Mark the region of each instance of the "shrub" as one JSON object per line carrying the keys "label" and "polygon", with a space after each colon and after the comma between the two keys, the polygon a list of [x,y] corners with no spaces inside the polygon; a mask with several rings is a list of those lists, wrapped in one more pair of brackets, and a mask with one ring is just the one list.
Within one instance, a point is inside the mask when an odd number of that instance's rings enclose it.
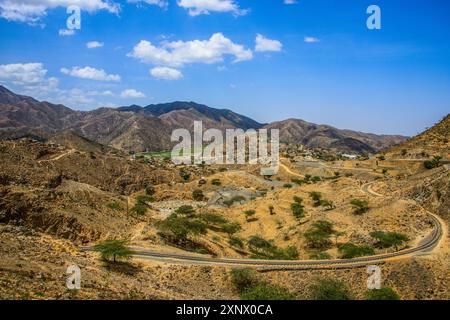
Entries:
{"label": "shrub", "polygon": [[377,240],[375,246],[382,248],[388,248],[394,246],[396,250],[397,252],[398,250],[398,246],[405,242],[409,240],[407,236],[403,234],[392,232],[375,231],[370,233],[370,236]]}
{"label": "shrub", "polygon": [[438,167],[440,164],[441,159],[442,161],[442,157],[440,156],[435,156],[432,160],[428,160],[424,162],[424,164],[425,168],[430,169],[432,169]]}
{"label": "shrub", "polygon": [[355,211],[355,214],[362,214],[368,211],[369,210],[368,201],[359,199],[352,199],[350,202],[350,204],[354,207]]}
{"label": "shrub", "polygon": [[212,179],[211,184],[216,186],[220,186],[222,184],[220,179]]}
{"label": "shrub", "polygon": [[257,284],[256,273],[254,269],[248,268],[235,268],[231,270],[231,280],[233,285],[234,285],[238,292],[243,292],[253,286]]}
{"label": "shrub", "polygon": [[321,177],[317,176],[313,176],[310,180],[312,181],[310,182],[316,183],[321,181],[322,180]]}
{"label": "shrub", "polygon": [[309,195],[313,201],[315,206],[317,207],[321,205],[322,198],[322,194],[319,192],[312,191],[314,192],[310,192]]}
{"label": "shrub", "polygon": [[250,217],[254,216],[256,213],[256,211],[254,210],[247,210],[243,212],[245,216],[247,221],[248,221]]}
{"label": "shrub", "polygon": [[274,215],[275,214],[274,207],[273,205],[269,205],[269,211],[270,215]]}
{"label": "shrub", "polygon": [[181,206],[175,210],[175,213],[178,214],[187,215],[191,215],[195,213],[195,209],[192,206],[188,205],[183,205]]}
{"label": "shrub", "polygon": [[154,202],[155,200],[152,196],[146,195],[138,195],[136,199],[136,203],[140,205],[145,205],[150,202]]}
{"label": "shrub", "polygon": [[352,300],[354,299],[352,294],[345,284],[339,281],[331,279],[322,279],[313,284],[310,288],[310,298],[313,300]]}
{"label": "shrub", "polygon": [[300,186],[305,183],[305,181],[297,178],[292,178],[291,181],[292,182]]}
{"label": "shrub", "polygon": [[259,236],[251,236],[248,241],[248,244],[251,248],[256,249],[269,249],[273,247],[272,243]]}
{"label": "shrub", "polygon": [[119,203],[117,202],[112,202],[105,205],[110,209],[115,210],[120,210],[122,209]]}
{"label": "shrub", "polygon": [[293,198],[294,202],[299,203],[297,204],[302,204],[303,200],[301,197],[295,196]]}
{"label": "shrub", "polygon": [[318,252],[314,252],[308,257],[313,260],[327,260],[331,259],[331,257],[327,252],[319,251]]}
{"label": "shrub", "polygon": [[244,247],[244,243],[242,239],[234,236],[231,236],[229,240],[229,244],[232,246],[237,247],[241,249],[245,248]]}
{"label": "shrub", "polygon": [[339,252],[341,252],[341,258],[344,259],[351,259],[357,257],[374,255],[375,254],[374,249],[370,246],[365,245],[361,246],[356,245],[351,243],[346,243],[348,244],[344,244],[339,247]]}
{"label": "shrub", "polygon": [[286,183],[282,186],[285,188],[289,189],[293,187],[293,185],[289,183]]}
{"label": "shrub", "polygon": [[295,297],[295,295],[285,288],[277,285],[266,283],[264,282],[250,288],[241,294],[241,299],[244,300],[293,300]]}
{"label": "shrub", "polygon": [[228,220],[222,216],[217,214],[209,213],[205,213],[198,216],[200,219],[204,221],[208,224],[218,225],[219,224],[223,224],[227,223]]}
{"label": "shrub", "polygon": [[311,248],[317,248],[322,249],[330,246],[331,244],[330,237],[336,232],[333,228],[332,223],[324,220],[319,220],[314,223],[307,231],[303,233],[303,235],[307,243],[307,246]]}
{"label": "shrub", "polygon": [[202,190],[198,189],[197,189],[192,192],[193,199],[196,201],[203,201],[204,199],[204,195]]}
{"label": "shrub", "polygon": [[391,288],[387,287],[383,287],[379,289],[368,290],[365,294],[366,301],[367,300],[400,300],[401,298],[399,294]]}
{"label": "shrub", "polygon": [[188,181],[190,178],[190,173],[188,173],[183,171],[179,173],[181,174],[180,175],[184,181]]}
{"label": "shrub", "polygon": [[221,228],[223,232],[227,233],[230,238],[231,238],[232,235],[240,231],[241,229],[241,225],[238,223],[225,223],[227,224],[223,224]]}
{"label": "shrub", "polygon": [[291,204],[291,208],[292,212],[295,217],[295,218],[300,219],[304,217],[304,207],[300,204],[297,202]]}
{"label": "shrub", "polygon": [[131,213],[134,213],[138,215],[145,215],[147,213],[148,209],[146,206],[140,203],[138,203],[132,208],[131,209]]}
{"label": "shrub", "polygon": [[325,200],[325,199],[320,201],[320,205],[327,208],[327,210],[331,210],[334,209],[335,205],[334,207],[334,202],[330,200]]}
{"label": "shrub", "polygon": [[173,237],[175,241],[180,242],[185,240],[191,235],[207,234],[207,229],[206,224],[200,220],[196,219],[193,220],[186,217],[179,217],[175,214],[173,214],[166,219],[157,223],[157,227],[158,227],[160,231],[164,232]]}
{"label": "shrub", "polygon": [[238,195],[222,202],[228,207],[231,207],[234,203],[238,202],[241,203],[247,199],[243,196]]}
{"label": "shrub", "polygon": [[127,247],[129,241],[125,240],[114,240],[110,239],[102,242],[94,246],[94,251],[99,252],[103,260],[107,261],[111,258],[113,258],[113,262],[115,262],[122,259],[126,260],[131,258],[133,251]]}

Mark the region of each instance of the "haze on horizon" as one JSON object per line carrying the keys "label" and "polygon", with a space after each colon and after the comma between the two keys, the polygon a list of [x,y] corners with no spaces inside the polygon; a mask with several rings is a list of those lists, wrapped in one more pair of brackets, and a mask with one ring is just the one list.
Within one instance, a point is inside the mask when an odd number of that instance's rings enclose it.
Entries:
{"label": "haze on horizon", "polygon": [[[301,0],[297,1],[205,0],[202,8],[191,1],[160,0],[152,1],[92,1],[82,9],[81,30],[66,30],[68,0],[40,0],[41,5],[23,12],[0,0],[0,83],[15,92],[81,110],[137,104],[142,106],[173,101],[194,101],[215,108],[227,108],[263,123],[294,118],[341,128],[375,133],[413,135],[431,126],[450,112],[450,23],[446,17],[450,4],[445,1],[428,7],[426,0],[414,1],[414,5],[398,0],[359,1],[355,2]],[[368,30],[366,26],[366,9],[371,4],[377,4],[382,9],[382,30]],[[18,0],[14,3],[29,3],[29,0]]]}

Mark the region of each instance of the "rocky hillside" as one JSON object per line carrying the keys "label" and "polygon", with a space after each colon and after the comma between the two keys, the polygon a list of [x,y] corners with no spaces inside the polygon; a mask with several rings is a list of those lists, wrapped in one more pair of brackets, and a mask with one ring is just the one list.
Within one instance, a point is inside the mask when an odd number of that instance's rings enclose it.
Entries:
{"label": "rocky hillside", "polygon": [[[236,128],[248,129],[252,128],[257,129],[263,127],[263,124],[227,109],[216,109],[192,102],[179,102],[151,105],[144,107],[134,105],[115,109],[109,108],[102,108],[87,112],[75,111],[61,105],[57,105],[46,102],[40,102],[32,98],[15,94],[0,85],[0,139],[13,139],[25,136],[48,138],[56,133],[66,130],[70,130],[92,141],[125,151],[158,151],[170,149],[172,145],[170,141],[171,132],[177,128],[185,128],[192,129],[194,121],[202,120],[204,129],[215,128],[222,130]],[[291,119],[269,124],[263,128],[271,129],[275,128],[280,129],[280,135],[282,142],[302,144],[312,147],[331,148],[339,151],[360,153],[367,152],[371,153],[404,141],[405,137],[369,134],[347,130],[341,130],[325,125],[319,125],[299,120]]]}
{"label": "rocky hillside", "polygon": [[446,159],[450,159],[450,114],[446,115],[440,122],[436,124],[422,133],[410,139],[399,145],[387,150],[386,154],[391,157],[396,158],[424,158],[430,156],[441,156]]}
{"label": "rocky hillside", "polygon": [[405,141],[406,137],[400,136],[378,135],[347,130],[342,130],[326,125],[319,125],[301,120],[297,119],[289,119],[284,121],[275,122],[265,126],[268,129],[280,129],[280,142],[287,143],[300,143],[313,148],[328,148],[347,152],[372,153],[383,148]]}

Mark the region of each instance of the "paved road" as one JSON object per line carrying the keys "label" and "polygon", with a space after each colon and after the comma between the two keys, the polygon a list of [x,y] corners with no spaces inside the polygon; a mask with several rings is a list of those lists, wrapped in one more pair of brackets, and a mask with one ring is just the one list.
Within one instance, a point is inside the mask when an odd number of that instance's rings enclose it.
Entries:
{"label": "paved road", "polygon": [[[255,267],[260,269],[277,270],[295,270],[318,269],[336,269],[361,267],[374,264],[382,264],[386,262],[432,251],[439,243],[443,235],[443,223],[440,218],[429,212],[428,212],[430,219],[434,226],[433,231],[415,247],[406,249],[392,253],[349,259],[323,260],[269,260],[245,259],[217,258],[190,254],[168,253],[164,253],[142,248],[133,248],[136,257],[140,258],[177,264],[219,266],[234,267]],[[373,182],[362,186],[361,191],[377,197],[382,197],[382,195],[375,192],[370,188]],[[82,250],[91,251],[93,247],[83,247]]]}

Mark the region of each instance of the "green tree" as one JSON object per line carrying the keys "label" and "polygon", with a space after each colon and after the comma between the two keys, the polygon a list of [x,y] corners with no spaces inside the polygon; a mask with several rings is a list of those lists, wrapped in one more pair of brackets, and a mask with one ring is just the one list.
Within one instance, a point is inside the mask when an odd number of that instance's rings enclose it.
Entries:
{"label": "green tree", "polygon": [[327,208],[327,210],[331,210],[335,208],[334,203],[334,202],[330,200],[325,200],[325,199],[320,201],[320,205]]}
{"label": "green tree", "polygon": [[382,248],[388,248],[394,246],[396,251],[398,251],[398,246],[399,246],[405,242],[409,241],[409,239],[406,235],[399,233],[393,232],[375,231],[370,233],[370,236],[374,238],[376,242],[375,246]]}
{"label": "green tree", "polygon": [[391,288],[387,287],[383,287],[379,289],[368,290],[365,294],[366,301],[367,300],[401,300],[401,298],[399,294]]}
{"label": "green tree", "polygon": [[231,281],[233,285],[234,285],[238,292],[243,292],[247,290],[258,283],[257,282],[256,274],[255,270],[250,268],[233,268],[230,273],[231,277]]}
{"label": "green tree", "polygon": [[321,205],[322,198],[322,194],[320,192],[312,191],[314,192],[310,192],[309,195],[313,201],[315,206],[317,207]]}
{"label": "green tree", "polygon": [[442,157],[440,156],[435,156],[432,160],[428,160],[424,162],[424,164],[425,168],[430,169],[436,168],[436,167],[440,166],[440,161],[441,163]]}
{"label": "green tree", "polygon": [[228,234],[229,237],[231,238],[232,235],[240,231],[241,229],[241,225],[238,223],[226,223],[221,226],[222,231]]}
{"label": "green tree", "polygon": [[116,240],[110,239],[102,242],[94,246],[94,251],[99,252],[103,260],[108,261],[112,258],[114,263],[118,260],[125,260],[130,259],[134,252],[128,247],[128,240]]}
{"label": "green tree", "polygon": [[256,211],[254,210],[247,210],[243,212],[245,216],[247,221],[249,221],[249,218],[255,215],[256,213]]}
{"label": "green tree", "polygon": [[304,217],[304,207],[300,204],[297,202],[291,204],[291,209],[294,216],[298,219],[300,219]]}
{"label": "green tree", "polygon": [[330,279],[320,279],[310,287],[310,298],[313,300],[352,300],[354,299],[353,295],[348,288],[344,283],[336,280]]}
{"label": "green tree", "polygon": [[351,243],[347,243],[340,246],[339,247],[339,251],[341,254],[341,258],[344,259],[351,259],[357,257],[374,255],[375,254],[374,249],[370,246],[365,245],[359,246]]}
{"label": "green tree", "polygon": [[314,223],[307,231],[302,234],[305,239],[308,247],[313,248],[317,248],[321,249],[329,247],[331,244],[330,237],[337,231],[335,231],[331,222],[323,220],[319,220]]}
{"label": "green tree", "polygon": [[350,204],[354,207],[355,211],[355,214],[362,214],[368,211],[369,210],[368,201],[359,199],[352,199],[350,202]]}

